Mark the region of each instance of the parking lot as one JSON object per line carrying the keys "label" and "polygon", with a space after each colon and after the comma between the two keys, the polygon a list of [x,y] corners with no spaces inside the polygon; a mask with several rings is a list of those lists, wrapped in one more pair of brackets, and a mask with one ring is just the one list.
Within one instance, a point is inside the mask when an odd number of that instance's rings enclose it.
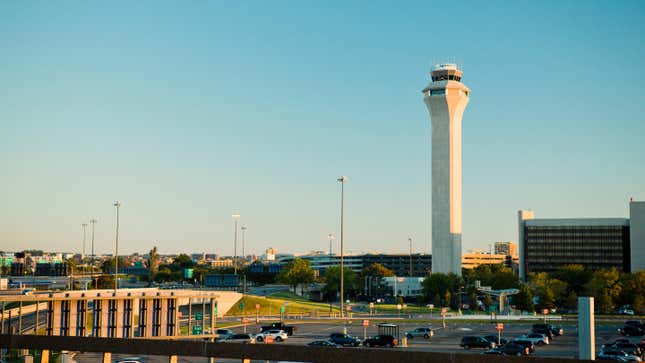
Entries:
{"label": "parking lot", "polygon": [[[407,348],[398,347],[393,349],[408,349],[438,352],[457,352],[467,354],[479,354],[484,351],[480,349],[465,350],[459,346],[462,337],[468,335],[482,336],[486,335],[497,334],[496,323],[488,322],[448,322],[445,329],[440,325],[431,325],[435,333],[433,337],[429,339],[417,338],[409,339]],[[361,321],[354,321],[350,324],[317,322],[304,322],[296,324],[297,330],[287,341],[274,344],[287,344],[304,345],[315,340],[326,340],[332,332],[343,332],[343,328],[347,328],[348,334],[362,339],[364,336],[364,328]],[[551,344],[537,347],[533,355],[545,357],[561,357],[576,358],[578,351],[578,342],[576,326],[574,322],[565,322],[560,325],[564,330],[564,335],[553,339]],[[599,352],[602,344],[609,343],[621,337],[616,330],[623,325],[618,323],[614,325],[596,325],[596,351]],[[502,337],[510,340],[530,331],[531,323],[504,323]],[[405,331],[420,327],[428,326],[428,324],[400,323],[399,328],[402,338]],[[370,324],[365,330],[366,336],[372,336],[378,333],[378,320],[370,320]],[[97,355],[88,353],[77,356],[76,361],[81,362],[89,362],[96,361]],[[250,323],[246,328],[248,333],[256,333],[260,331],[260,325]],[[146,357],[145,362],[167,362],[167,357]],[[204,359],[180,357],[178,362],[203,362]],[[234,332],[242,332],[244,327],[234,327]],[[641,338],[632,338],[633,342],[638,342]],[[218,359],[219,363],[227,360]],[[342,348],[346,349],[357,349],[355,348]]]}

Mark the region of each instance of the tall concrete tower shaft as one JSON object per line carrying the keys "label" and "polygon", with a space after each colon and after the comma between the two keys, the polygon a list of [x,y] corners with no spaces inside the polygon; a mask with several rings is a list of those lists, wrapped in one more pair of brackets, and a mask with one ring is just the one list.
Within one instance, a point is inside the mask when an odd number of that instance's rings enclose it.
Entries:
{"label": "tall concrete tower shaft", "polygon": [[425,102],[427,106],[431,117],[432,147],[432,272],[461,274],[462,232],[462,194],[461,190],[462,180],[461,168],[462,156],[462,119],[463,113],[468,103],[470,90],[461,82],[462,72],[455,64],[440,64],[433,67],[431,72],[432,82],[423,90]]}

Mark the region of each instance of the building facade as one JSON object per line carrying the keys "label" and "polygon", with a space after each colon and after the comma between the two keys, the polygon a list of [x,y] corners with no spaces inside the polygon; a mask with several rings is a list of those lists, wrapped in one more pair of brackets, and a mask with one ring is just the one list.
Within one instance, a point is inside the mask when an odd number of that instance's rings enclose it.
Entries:
{"label": "building facade", "polygon": [[630,201],[630,243],[631,265],[631,271],[636,272],[645,269],[645,202],[641,201],[638,202],[634,201]]}
{"label": "building facade", "polygon": [[481,265],[503,265],[507,267],[511,268],[517,273],[516,269],[519,262],[519,259],[517,255],[514,256],[509,254],[497,254],[483,253],[479,251],[475,251],[462,254],[462,267],[466,269],[472,269],[477,267]]}
{"label": "building facade", "polygon": [[630,232],[629,220],[622,218],[588,218],[584,219],[526,219],[520,221],[521,253],[520,258],[520,277],[525,280],[530,272],[552,272],[562,266],[569,264],[578,264],[592,270],[614,267],[625,272],[631,272]]}
{"label": "building facade", "polygon": [[[357,273],[361,272],[363,268],[367,267],[375,263],[378,263],[391,270],[398,276],[409,276],[410,266],[410,254],[364,254],[362,255],[350,255],[344,256],[344,266],[352,270]],[[332,266],[340,265],[340,255],[330,255],[322,251],[318,251],[307,255],[291,256],[280,259],[279,263],[284,266],[295,258],[299,258],[310,261],[312,269],[320,276],[324,275],[326,269]],[[412,254],[412,260],[413,272],[414,276],[426,276],[430,271],[432,267],[432,256],[424,254]]]}
{"label": "building facade", "polygon": [[508,255],[513,256],[517,256],[518,254],[517,248],[517,244],[513,242],[507,241],[503,241],[505,242],[494,242],[494,253],[497,254]]}
{"label": "building facade", "polygon": [[455,64],[440,64],[433,67],[431,71],[432,82],[423,90],[424,101],[430,113],[432,134],[432,254],[435,258],[433,272],[461,274],[461,255],[462,211],[461,174],[462,144],[461,128],[463,113],[468,103],[470,90],[461,82],[462,72]]}

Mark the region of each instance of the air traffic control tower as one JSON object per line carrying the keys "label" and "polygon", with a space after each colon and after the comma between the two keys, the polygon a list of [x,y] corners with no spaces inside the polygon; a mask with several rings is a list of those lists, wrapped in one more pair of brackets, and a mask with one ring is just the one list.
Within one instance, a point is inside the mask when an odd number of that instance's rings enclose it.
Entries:
{"label": "air traffic control tower", "polygon": [[425,102],[427,106],[431,117],[432,147],[432,272],[451,273],[461,275],[462,233],[462,194],[461,190],[462,134],[461,129],[463,113],[468,103],[470,90],[461,81],[463,71],[454,64],[438,64],[433,67],[431,71],[432,82],[423,90]]}

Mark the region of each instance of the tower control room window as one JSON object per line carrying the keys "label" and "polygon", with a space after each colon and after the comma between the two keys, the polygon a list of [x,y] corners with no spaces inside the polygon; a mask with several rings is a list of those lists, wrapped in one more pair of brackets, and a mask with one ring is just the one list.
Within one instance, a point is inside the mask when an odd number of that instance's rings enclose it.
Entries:
{"label": "tower control room window", "polygon": [[430,95],[445,95],[445,89],[442,89],[438,90],[432,90],[430,91]]}

